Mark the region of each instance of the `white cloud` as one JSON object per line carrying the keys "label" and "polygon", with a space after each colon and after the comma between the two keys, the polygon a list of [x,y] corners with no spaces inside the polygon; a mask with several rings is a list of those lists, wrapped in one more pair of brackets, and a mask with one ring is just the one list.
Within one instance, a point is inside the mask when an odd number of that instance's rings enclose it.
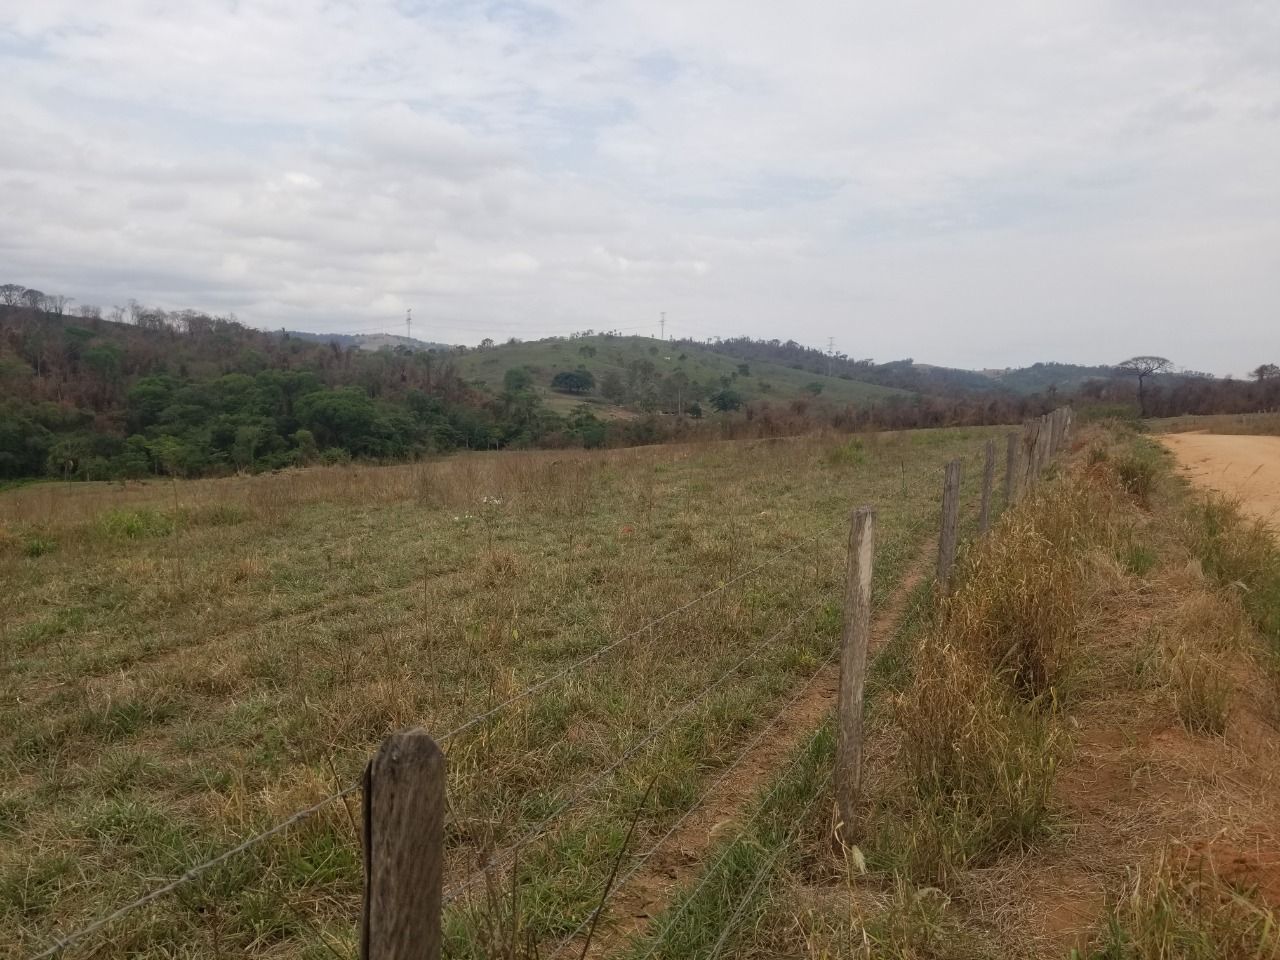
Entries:
{"label": "white cloud", "polygon": [[543,6],[306,0],[111,0],[0,0],[0,248],[5,278],[101,302],[143,301],[230,311],[262,326],[398,329],[408,306],[425,336],[469,340],[651,322],[662,309],[676,334],[792,336],[820,345],[830,334],[851,354],[989,366],[1053,358],[1104,362],[1135,351],[1164,353],[1191,367],[1240,371],[1274,354],[1280,222],[1280,6],[1244,1],[1026,4],[658,3],[555,0]]}

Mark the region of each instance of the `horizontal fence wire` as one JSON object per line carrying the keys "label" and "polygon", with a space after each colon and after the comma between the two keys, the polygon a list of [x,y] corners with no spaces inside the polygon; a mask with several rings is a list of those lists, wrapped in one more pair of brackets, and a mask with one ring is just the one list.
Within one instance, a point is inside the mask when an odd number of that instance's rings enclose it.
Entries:
{"label": "horizontal fence wire", "polygon": [[[649,960],[657,951],[667,936],[683,916],[692,902],[715,874],[725,861],[735,845],[745,837],[748,829],[764,814],[773,798],[781,789],[793,771],[797,769],[804,755],[801,751],[793,760],[784,773],[777,780],[748,820],[740,828],[732,841],[725,844],[719,855],[711,866],[704,871],[698,883],[684,898],[674,914],[654,937],[650,947],[639,960]],[[820,792],[816,791],[810,805],[817,799]]]}
{"label": "horizontal fence wire", "polygon": [[546,678],[522,690],[488,710],[473,717],[435,739],[438,744],[442,744],[479,724],[511,705],[543,689],[573,672],[599,659],[620,645],[641,635],[673,617],[722,592],[730,586],[764,569],[784,557],[813,542],[839,525],[840,521],[782,551],[778,552],[759,564],[739,574],[623,636],[611,642]]}
{"label": "horizontal fence wire", "polygon": [[[799,689],[743,749],[734,760],[702,793],[697,799],[629,868],[611,887],[611,894],[621,889],[703,805],[708,798],[725,783],[732,774],[738,769],[751,753],[784,718],[822,672],[835,660],[838,649],[831,652]],[[566,936],[549,956],[549,960],[559,956],[568,945],[583,932],[596,916],[608,906],[606,902],[593,909],[570,934]],[[773,796],[784,778],[782,777],[761,803],[761,810]],[[798,755],[786,768],[787,775],[798,765],[800,758]],[[754,821],[754,815],[747,825]]]}
{"label": "horizontal fence wire", "polygon": [[782,627],[759,643],[718,677],[703,688],[606,768],[589,780],[501,854],[501,861],[488,863],[466,880],[444,894],[443,903],[448,904],[485,877],[490,870],[503,868],[516,857],[520,849],[542,837],[558,817],[575,804],[669,728],[680,718],[702,702],[745,664],[759,655],[818,607],[823,601],[819,599],[810,603]]}
{"label": "horizontal fence wire", "polygon": [[56,940],[53,945],[41,952],[32,956],[30,960],[41,960],[53,956],[89,936],[100,931],[133,910],[145,905],[198,878],[208,871],[273,836],[283,833],[291,827],[313,815],[333,801],[343,798],[357,791],[361,785],[357,782],[297,812],[271,828],[251,837],[211,859],[188,869],[177,877],[70,934]]}
{"label": "horizontal fence wire", "polygon": [[[30,956],[29,960],[46,960],[105,928],[138,908],[146,905],[197,879],[211,869],[306,820],[331,803],[357,792],[362,784],[358,781],[295,813],[279,823],[247,839],[209,860],[190,867],[181,874],[130,902],[70,933],[58,938],[46,949]],[[830,532],[843,521],[839,521],[785,549],[775,553],[763,561],[610,643],[546,678],[533,684],[494,707],[469,719],[435,740],[441,744],[470,729],[514,703],[530,696],[575,671],[599,659],[615,648],[751,576]]]}
{"label": "horizontal fence wire", "polygon": [[791,846],[819,797],[832,777],[832,771],[828,770],[822,781],[818,786],[782,842],[756,872],[751,883],[734,912],[726,923],[707,960],[717,960],[729,938],[744,915],[756,890],[772,870],[785,851]]}

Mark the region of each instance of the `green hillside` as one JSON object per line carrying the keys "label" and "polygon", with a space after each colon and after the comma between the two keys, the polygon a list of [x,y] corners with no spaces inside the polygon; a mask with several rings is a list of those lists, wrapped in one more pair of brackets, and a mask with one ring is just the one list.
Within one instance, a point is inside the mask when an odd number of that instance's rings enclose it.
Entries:
{"label": "green hillside", "polygon": [[[648,392],[652,406],[663,407],[696,401],[705,407],[708,399],[724,389],[734,392],[745,402],[764,400],[786,401],[818,397],[831,403],[864,405],[896,396],[911,396],[908,391],[819,374],[767,361],[743,361],[700,345],[668,342],[649,337],[595,335],[503,344],[452,355],[460,375],[474,387],[498,395],[504,388],[504,377],[510,369],[528,370],[538,391],[552,407],[567,409],[585,401],[603,406],[632,406]],[[595,381],[595,387],[581,396],[551,390],[555,374],[579,369],[589,370]]]}

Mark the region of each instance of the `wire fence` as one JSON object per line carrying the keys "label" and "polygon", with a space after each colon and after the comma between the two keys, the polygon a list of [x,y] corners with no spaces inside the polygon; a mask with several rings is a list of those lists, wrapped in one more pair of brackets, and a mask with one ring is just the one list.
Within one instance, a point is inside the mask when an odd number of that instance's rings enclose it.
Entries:
{"label": "wire fence", "polygon": [[779,629],[756,645],[746,654],[668,716],[665,720],[634,744],[616,760],[584,784],[568,798],[558,805],[522,837],[506,848],[498,861],[487,864],[465,881],[444,893],[443,903],[450,903],[494,869],[501,869],[514,860],[519,850],[543,836],[551,825],[564,813],[655,740],[695,707],[703,703],[712,692],[720,687],[744,665],[761,654],[793,627],[816,609],[820,602],[815,600]]}
{"label": "wire fence", "polygon": [[[521,850],[547,835],[560,818],[735,675],[743,666],[769,649],[824,601],[819,596],[679,706],[608,765],[575,788],[545,816],[462,881],[442,893],[440,903],[453,904],[481,880],[514,865]],[[490,708],[472,716],[435,738],[436,744],[448,743],[513,706],[596,662],[618,648],[733,587],[832,532],[845,521],[838,521],[799,541],[537,681]],[[98,933],[135,910],[161,898],[318,813],[328,805],[369,787],[367,781],[349,784],[210,859],[195,865],[150,891],[54,941],[30,960],[46,960]],[[626,885],[707,801],[787,715],[816,677],[829,666],[838,651],[832,650],[811,676],[719,775],[658,839],[632,860],[626,871],[613,877],[601,904],[588,913],[548,956],[557,957],[600,919],[612,894]],[[1015,443],[1010,438],[1005,502],[1017,502],[1011,492],[1021,485],[1031,486],[1064,440],[1070,425],[1070,414],[1059,411],[1024,432],[1020,462],[1014,463]],[[701,879],[653,935],[645,960],[655,953],[734,847],[758,820],[804,756],[799,752],[746,822],[740,825],[734,841],[724,844],[716,861],[701,872]],[[788,845],[784,841],[762,863],[709,955],[719,957],[758,889]],[[988,442],[982,506],[984,526],[991,489],[993,445]],[[954,530],[955,518],[946,514],[953,476],[950,467],[944,492],[943,551],[947,550],[948,523]],[[804,822],[830,777],[830,773],[808,802],[799,822]],[[939,555],[939,582],[945,582],[944,563],[954,558]]]}
{"label": "wire fence", "polygon": [[[608,655],[612,651],[658,627],[682,613],[709,600],[829,534],[838,526],[838,522],[829,525],[726,580],[582,657],[547,677],[528,685],[493,707],[474,715],[436,738],[438,743],[446,743],[520,702]],[[363,785],[357,781],[324,797],[273,826],[249,837],[215,857],[190,867],[181,874],[75,930],[57,938],[45,949],[31,956],[29,960],[47,960],[105,929],[134,911],[157,900],[204,875],[218,866],[252,849],[315,815],[330,804],[358,792]],[[561,804],[530,833],[516,842],[505,856],[514,856],[518,849],[537,838],[555,819],[624,764],[736,671],[813,609],[817,603],[810,605],[784,628],[758,645],[614,763],[591,780],[581,791]],[[475,883],[483,871],[448,894],[446,903]]]}

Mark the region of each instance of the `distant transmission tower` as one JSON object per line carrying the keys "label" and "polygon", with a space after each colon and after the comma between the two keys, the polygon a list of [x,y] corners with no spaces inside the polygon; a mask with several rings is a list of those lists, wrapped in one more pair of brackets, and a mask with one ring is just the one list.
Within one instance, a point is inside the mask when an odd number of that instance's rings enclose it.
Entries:
{"label": "distant transmission tower", "polygon": [[660,312],[660,339],[665,340],[665,311]]}
{"label": "distant transmission tower", "polygon": [[408,339],[412,339],[411,328],[411,318],[412,310],[410,307],[407,311],[405,320],[406,326],[406,336]]}
{"label": "distant transmission tower", "polygon": [[832,368],[834,352],[834,337],[829,337],[827,374],[830,378],[832,374]]}

